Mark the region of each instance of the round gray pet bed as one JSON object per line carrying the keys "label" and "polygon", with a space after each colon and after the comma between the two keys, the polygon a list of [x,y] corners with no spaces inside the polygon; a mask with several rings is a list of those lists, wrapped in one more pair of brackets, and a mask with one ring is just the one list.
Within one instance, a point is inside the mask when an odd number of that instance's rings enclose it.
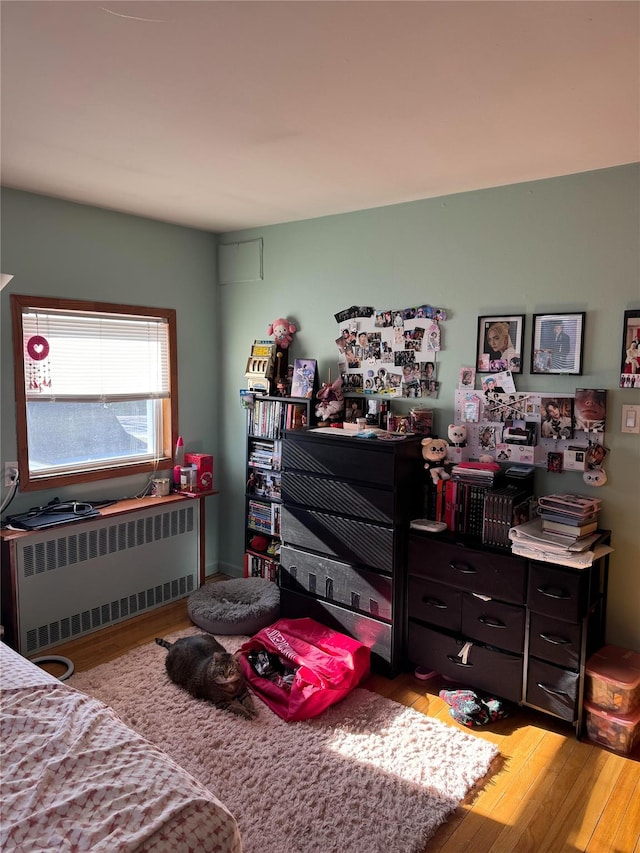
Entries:
{"label": "round gray pet bed", "polygon": [[212,634],[233,635],[254,634],[278,619],[280,606],[280,592],[276,583],[262,578],[252,577],[234,579],[206,584],[190,595],[188,602],[188,612],[191,619],[197,626]]}

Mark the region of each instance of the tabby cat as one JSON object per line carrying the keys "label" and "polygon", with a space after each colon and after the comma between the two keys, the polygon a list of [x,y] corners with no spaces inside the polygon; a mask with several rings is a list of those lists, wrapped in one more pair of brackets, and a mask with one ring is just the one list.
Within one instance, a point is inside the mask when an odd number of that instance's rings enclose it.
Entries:
{"label": "tabby cat", "polygon": [[155,642],[169,651],[165,662],[168,675],[173,682],[186,690],[195,698],[209,700],[219,709],[229,711],[252,720],[256,715],[255,707],[239,665],[234,655],[228,652],[212,635],[202,634],[178,639],[174,644],[157,637]]}

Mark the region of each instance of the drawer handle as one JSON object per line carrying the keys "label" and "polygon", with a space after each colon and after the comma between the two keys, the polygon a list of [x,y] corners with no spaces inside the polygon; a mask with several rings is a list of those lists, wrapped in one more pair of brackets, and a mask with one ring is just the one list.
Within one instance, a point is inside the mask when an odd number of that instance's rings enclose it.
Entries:
{"label": "drawer handle", "polygon": [[541,682],[537,682],[537,686],[547,693],[557,697],[567,698],[571,698],[568,693],[559,690],[555,690]]}
{"label": "drawer handle", "polygon": [[465,563],[459,563],[452,561],[448,564],[450,568],[463,574],[476,574],[477,570],[471,566]]}
{"label": "drawer handle", "polygon": [[567,600],[571,598],[570,594],[563,590],[554,591],[553,588],[548,588],[538,587],[537,591],[546,596],[554,599],[563,600]]}
{"label": "drawer handle", "polygon": [[423,603],[424,603],[435,608],[442,609],[447,609],[447,605],[443,602],[437,599],[425,597],[423,597]]}
{"label": "drawer handle", "polygon": [[497,628],[507,628],[506,624],[499,620],[495,619],[491,617],[482,616],[477,620],[488,627]]}
{"label": "drawer handle", "polygon": [[473,664],[467,662],[467,663],[463,662],[459,657],[452,655],[447,655],[447,658],[453,663],[461,667],[465,667],[469,668],[473,666]]}
{"label": "drawer handle", "polygon": [[544,633],[539,633],[540,638],[547,642],[555,645],[559,645],[570,644],[570,640],[562,637],[551,635]]}

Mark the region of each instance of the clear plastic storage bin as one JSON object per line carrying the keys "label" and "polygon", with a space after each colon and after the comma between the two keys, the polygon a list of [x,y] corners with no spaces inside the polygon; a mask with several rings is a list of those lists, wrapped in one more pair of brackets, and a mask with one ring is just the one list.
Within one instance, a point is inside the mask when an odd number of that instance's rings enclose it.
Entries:
{"label": "clear plastic storage bin", "polygon": [[627,754],[631,752],[640,738],[640,708],[628,715],[623,715],[601,709],[585,701],[587,733],[590,739],[594,742],[622,754]]}
{"label": "clear plastic storage bin", "polygon": [[585,696],[586,701],[597,707],[623,715],[628,715],[640,707],[640,653],[619,647],[610,645],[604,647],[590,657],[586,665]]}

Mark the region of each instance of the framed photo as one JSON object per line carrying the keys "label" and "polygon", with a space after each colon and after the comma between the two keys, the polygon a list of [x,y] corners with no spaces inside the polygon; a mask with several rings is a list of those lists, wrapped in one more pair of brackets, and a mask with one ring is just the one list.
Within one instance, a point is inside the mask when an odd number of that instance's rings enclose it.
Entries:
{"label": "framed photo", "polygon": [[622,353],[619,388],[640,388],[640,310],[629,310],[624,312],[624,319],[622,341]]}
{"label": "framed photo", "polygon": [[477,362],[476,369],[478,373],[491,373],[505,371],[516,373],[522,373],[522,350],[525,315],[508,315],[506,316],[482,316],[478,318]]}
{"label": "framed photo", "polygon": [[559,314],[533,314],[533,330],[531,356],[531,374],[551,374],[582,375],[585,312]]}
{"label": "framed photo", "polygon": [[316,384],[316,375],[317,361],[313,359],[295,359],[294,366],[291,389],[291,397],[311,398],[313,397]]}

